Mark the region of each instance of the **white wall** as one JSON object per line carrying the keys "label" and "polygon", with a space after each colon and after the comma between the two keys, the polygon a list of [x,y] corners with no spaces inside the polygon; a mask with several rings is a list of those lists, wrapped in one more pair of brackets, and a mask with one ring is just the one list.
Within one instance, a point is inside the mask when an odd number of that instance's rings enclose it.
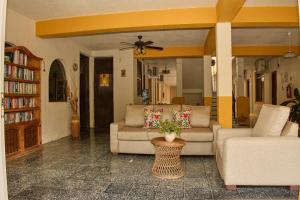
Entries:
{"label": "white wall", "polygon": [[[134,87],[134,75],[133,77],[134,71],[134,59],[132,50],[128,50],[120,51],[116,49],[111,50],[93,51],[92,54],[95,57],[113,57],[113,77],[114,75],[113,83],[114,91],[113,95],[114,105],[114,122],[121,120],[125,117],[126,105],[134,103],[134,94],[135,96]],[[94,122],[94,90],[90,90],[90,117]],[[121,69],[126,69],[126,77],[121,77]],[[90,78],[90,88],[94,88],[94,82],[93,78]],[[94,77],[94,65],[90,71],[90,77]],[[90,125],[94,128],[94,123]]]}
{"label": "white wall", "polygon": [[[90,55],[91,51],[79,46],[67,38],[47,39],[39,38],[35,36],[35,21],[34,21],[19,14],[14,11],[7,9],[6,32],[6,40],[20,46],[25,46],[37,56],[42,57],[45,64],[45,72],[41,71],[41,95],[42,129],[42,142],[44,143],[70,135],[70,127],[71,111],[69,102],[51,103],[48,100],[48,83],[49,69],[52,62],[57,58],[61,59],[64,65],[68,80],[70,80],[70,73],[74,73],[71,69],[73,62],[79,64],[80,52],[82,52],[86,55]],[[79,69],[74,76],[78,82]]]}
{"label": "white wall", "polygon": [[[250,96],[253,98],[250,98],[250,111],[255,114],[258,114],[263,103],[272,103],[272,75],[271,77],[273,71],[277,71],[277,104],[279,104],[286,100],[287,100],[286,93],[286,88],[288,84],[292,84],[292,90],[296,88],[300,89],[300,79],[297,77],[300,77],[300,58],[298,57],[290,59],[285,59],[280,57],[272,58],[270,60],[270,65],[269,70],[265,73],[264,90],[265,91],[264,96],[264,102],[260,103],[255,101],[254,96],[254,87],[253,89],[255,79],[255,61],[259,57],[246,57],[248,58],[243,58],[244,62],[244,69],[247,70],[245,80],[250,79],[250,86],[253,90],[250,90]],[[287,75],[287,81],[284,79],[286,73]]]}

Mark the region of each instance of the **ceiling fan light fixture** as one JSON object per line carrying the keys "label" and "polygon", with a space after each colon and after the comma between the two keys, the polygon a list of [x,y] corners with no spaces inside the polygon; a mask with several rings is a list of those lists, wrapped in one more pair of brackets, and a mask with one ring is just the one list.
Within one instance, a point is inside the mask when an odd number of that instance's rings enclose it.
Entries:
{"label": "ceiling fan light fixture", "polygon": [[291,37],[292,33],[290,32],[288,32],[289,46],[289,50],[283,55],[283,59],[284,58],[288,59],[297,57],[297,54],[296,53],[292,51],[291,46]]}
{"label": "ceiling fan light fixture", "polygon": [[290,58],[294,58],[298,56],[292,51],[289,51],[282,56],[287,59]]}

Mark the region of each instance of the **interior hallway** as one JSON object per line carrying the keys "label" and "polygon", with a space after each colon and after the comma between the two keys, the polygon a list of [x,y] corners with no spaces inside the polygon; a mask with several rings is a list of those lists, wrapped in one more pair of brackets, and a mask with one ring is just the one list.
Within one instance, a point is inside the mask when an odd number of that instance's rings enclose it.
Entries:
{"label": "interior hallway", "polygon": [[281,199],[297,199],[297,192],[290,192],[286,187],[238,187],[237,191],[230,192],[225,190],[221,179],[217,170],[214,158],[210,156],[184,156],[182,159],[186,172],[185,177],[177,180],[162,180],[152,176],[150,173],[154,159],[154,155],[130,155],[120,154],[117,156],[112,156],[109,150],[109,134],[95,134],[91,131],[90,136],[75,142],[68,137],[42,145],[42,150],[7,163],[9,198],[14,200],[59,199],[82,199],[86,200],[93,199],[190,199]]}

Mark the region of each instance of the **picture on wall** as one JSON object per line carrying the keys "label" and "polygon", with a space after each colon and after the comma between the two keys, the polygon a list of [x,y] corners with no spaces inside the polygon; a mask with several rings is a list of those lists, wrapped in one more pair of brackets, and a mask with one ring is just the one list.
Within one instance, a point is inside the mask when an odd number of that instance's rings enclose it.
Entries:
{"label": "picture on wall", "polygon": [[100,74],[99,77],[99,83],[100,87],[109,87],[110,81],[110,74]]}

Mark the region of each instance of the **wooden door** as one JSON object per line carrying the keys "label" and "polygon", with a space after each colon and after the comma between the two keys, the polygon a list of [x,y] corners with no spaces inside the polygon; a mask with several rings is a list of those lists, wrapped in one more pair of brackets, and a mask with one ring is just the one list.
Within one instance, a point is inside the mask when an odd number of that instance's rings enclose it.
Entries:
{"label": "wooden door", "polygon": [[114,122],[113,121],[113,59],[114,58],[111,57],[107,58],[95,58],[94,64],[95,68],[94,75],[94,90],[95,122],[95,129],[98,130],[105,130],[109,129],[110,123]]}
{"label": "wooden door", "polygon": [[277,71],[273,71],[272,74],[272,103],[273,105],[277,105]]}
{"label": "wooden door", "polygon": [[81,132],[87,132],[90,126],[90,122],[89,113],[90,115],[89,108],[90,110],[89,101],[89,57],[86,56],[81,54],[80,57],[80,122]]}

